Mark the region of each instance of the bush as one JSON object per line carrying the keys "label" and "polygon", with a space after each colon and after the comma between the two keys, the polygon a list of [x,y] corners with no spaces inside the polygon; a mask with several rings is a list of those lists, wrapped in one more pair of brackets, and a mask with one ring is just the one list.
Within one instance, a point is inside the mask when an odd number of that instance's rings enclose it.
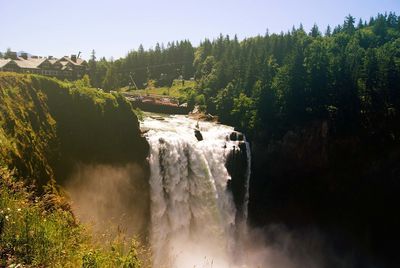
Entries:
{"label": "bush", "polygon": [[204,112],[206,109],[206,103],[205,96],[202,94],[201,94],[197,96],[196,95],[195,102],[199,107],[200,111]]}
{"label": "bush", "polygon": [[109,244],[101,247],[93,244],[88,231],[81,225],[76,223],[73,215],[64,199],[57,194],[53,187],[48,186],[45,193],[40,197],[35,196],[32,191],[26,188],[22,182],[18,182],[10,171],[3,167],[0,171],[0,267],[15,265],[29,265],[43,267],[56,267],[60,266],[75,267],[130,267],[134,268],[142,266],[138,257],[136,242],[125,239],[121,234]]}

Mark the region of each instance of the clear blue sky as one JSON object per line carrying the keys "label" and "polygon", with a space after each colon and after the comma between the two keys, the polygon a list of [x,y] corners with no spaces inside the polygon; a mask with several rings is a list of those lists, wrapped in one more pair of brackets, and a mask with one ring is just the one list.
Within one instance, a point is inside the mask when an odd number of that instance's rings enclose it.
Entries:
{"label": "clear blue sky", "polygon": [[83,51],[83,58],[88,58],[91,50],[95,49],[98,57],[102,56],[118,58],[126,55],[129,50],[137,49],[140,43],[146,48],[152,47],[158,42],[188,39],[195,45],[205,38],[216,38],[220,33],[232,35],[237,34],[240,39],[265,33],[267,27],[271,33],[290,30],[295,25],[303,24],[307,31],[316,22],[323,31],[329,23],[332,26],[342,23],[346,15],[351,14],[358,19],[360,17],[367,20],[378,13],[393,11],[400,16],[400,0],[337,0],[333,1],[321,0],[196,0],[144,0],[140,1],[132,0],[30,0],[0,0],[1,35],[0,40],[0,51],[4,51],[9,47],[16,51],[24,50],[37,55],[52,55],[57,57]]}

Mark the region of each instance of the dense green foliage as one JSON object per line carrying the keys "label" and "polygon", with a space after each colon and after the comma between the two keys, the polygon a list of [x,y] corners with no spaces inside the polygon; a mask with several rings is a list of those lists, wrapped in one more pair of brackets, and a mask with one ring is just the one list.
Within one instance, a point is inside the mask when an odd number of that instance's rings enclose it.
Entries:
{"label": "dense green foliage", "polygon": [[223,121],[231,123],[251,134],[251,130],[267,130],[271,133],[279,134],[313,120],[328,120],[334,122],[337,132],[350,131],[362,128],[372,132],[384,130],[388,136],[398,134],[398,111],[400,107],[400,25],[398,17],[393,14],[379,15],[368,23],[361,23],[355,27],[353,17],[348,16],[343,25],[336,27],[333,32],[322,36],[316,25],[308,35],[301,27],[285,34],[260,36],[239,42],[222,37],[212,42],[204,42],[196,52],[195,63],[201,91],[206,97],[209,111],[219,114]]}
{"label": "dense green foliage", "polygon": [[[137,256],[136,245],[125,239],[118,238],[100,246],[93,242],[87,230],[75,220],[68,204],[59,192],[57,182],[62,183],[75,163],[121,163],[135,161],[143,161],[147,152],[144,140],[140,137],[138,120],[130,104],[121,95],[104,93],[89,87],[88,78],[72,83],[62,82],[42,76],[7,73],[0,73],[0,266],[23,264],[44,267],[58,267],[62,266],[75,267],[139,267],[140,263]],[[32,190],[23,185],[34,185]]]}
{"label": "dense green foliage", "polygon": [[135,161],[143,160],[147,152],[146,144],[139,134],[139,125],[138,120],[130,104],[121,95],[104,93],[88,87],[87,82],[79,81],[72,83],[67,83],[40,76],[4,73],[0,75],[0,129],[0,138],[2,145],[0,149],[1,161],[13,168],[26,179],[36,180],[41,185],[56,177],[59,182],[66,176],[75,163],[80,162],[110,163]]}
{"label": "dense green foliage", "polygon": [[[135,77],[141,85],[151,79],[162,85],[163,73],[168,73],[168,77],[179,76],[174,72],[178,67],[174,64],[184,60],[184,78],[195,76],[198,86],[195,94],[201,96],[196,100],[204,102],[208,112],[219,115],[222,121],[234,125],[250,134],[254,131],[268,131],[271,135],[280,134],[294,127],[316,119],[331,120],[338,132],[351,132],[362,128],[370,132],[384,131],[387,136],[398,136],[398,113],[400,106],[400,19],[394,13],[384,15],[380,14],[368,22],[361,21],[356,25],[354,16],[348,16],[342,24],[331,30],[330,26],[323,35],[315,24],[308,34],[301,27],[286,33],[265,35],[246,39],[240,42],[236,37],[221,36],[212,41],[206,39],[194,50],[188,41],[170,44],[164,49],[157,45],[154,50],[144,51],[142,47],[137,51],[130,52],[127,57],[113,62],[108,62],[106,74],[113,73],[114,82],[101,84],[106,88],[117,88],[129,84],[129,72],[135,72]],[[107,64],[103,60],[97,64]],[[109,75],[104,78],[109,81]]]}
{"label": "dense green foliage", "polygon": [[32,77],[13,74],[0,73],[0,140],[1,144],[0,149],[0,162],[11,169],[16,168],[17,172],[22,175],[28,181],[36,180],[39,184],[43,184],[54,178],[54,171],[53,166],[56,162],[58,145],[56,130],[56,122],[49,112],[46,102],[46,96],[43,92],[35,90],[32,86]]}
{"label": "dense green foliage", "polygon": [[149,80],[153,79],[157,80],[157,86],[163,86],[170,85],[175,78],[189,79],[192,75],[194,70],[193,65],[194,49],[189,41],[167,43],[167,48],[157,43],[154,49],[145,51],[142,45],[138,50],[129,52],[125,58],[109,62],[104,59],[96,61],[95,52],[93,51],[91,59],[89,62],[90,71],[90,75],[92,83],[95,87],[101,87],[108,90],[124,87],[135,83],[138,88],[142,88],[146,87]]}

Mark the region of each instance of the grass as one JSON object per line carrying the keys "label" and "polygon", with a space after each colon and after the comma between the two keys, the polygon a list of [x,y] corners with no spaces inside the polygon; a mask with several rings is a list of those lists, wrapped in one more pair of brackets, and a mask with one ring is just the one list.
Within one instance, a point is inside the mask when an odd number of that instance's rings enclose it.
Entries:
{"label": "grass", "polygon": [[15,267],[19,265],[24,265],[36,267],[141,267],[141,262],[138,257],[137,244],[134,240],[129,240],[120,235],[108,243],[101,245],[94,243],[89,231],[82,225],[77,224],[67,202],[49,187],[41,197],[35,196],[33,192],[15,179],[13,174],[5,168],[0,168],[0,267]]}
{"label": "grass", "polygon": [[131,90],[129,91],[128,87],[121,88],[120,91],[129,92],[131,92],[135,94],[144,95],[150,94],[151,95],[160,95],[167,96],[179,99],[179,98],[186,97],[187,92],[192,89],[196,86],[196,82],[195,81],[185,80],[183,86],[181,80],[174,80],[172,86],[170,87],[153,87],[144,89],[136,90]]}

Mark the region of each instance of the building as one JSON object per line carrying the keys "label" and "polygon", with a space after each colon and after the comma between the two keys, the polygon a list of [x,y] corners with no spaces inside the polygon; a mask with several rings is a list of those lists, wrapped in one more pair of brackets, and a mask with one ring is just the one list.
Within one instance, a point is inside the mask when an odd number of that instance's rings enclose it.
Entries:
{"label": "building", "polygon": [[52,56],[46,57],[30,56],[26,53],[22,53],[19,57],[16,52],[9,52],[5,59],[0,59],[0,71],[38,74],[56,77],[56,78],[63,79],[74,80],[82,78],[88,71],[88,65],[86,61],[80,58],[75,55],[71,55],[71,57],[65,56],[59,59],[53,58]]}

